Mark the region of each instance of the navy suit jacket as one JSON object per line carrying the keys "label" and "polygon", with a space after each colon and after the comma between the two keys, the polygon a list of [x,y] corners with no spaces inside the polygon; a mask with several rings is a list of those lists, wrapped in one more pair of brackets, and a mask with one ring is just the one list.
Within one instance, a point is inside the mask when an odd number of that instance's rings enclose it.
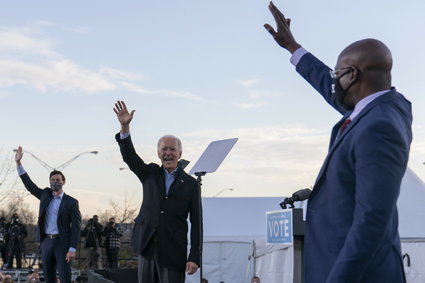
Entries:
{"label": "navy suit jacket", "polygon": [[[59,237],[63,253],[67,253],[70,247],[77,249],[80,237],[81,217],[79,209],[78,201],[72,197],[64,193],[61,202],[58,213],[57,224],[59,232]],[[39,227],[38,231],[39,235],[38,236],[41,242],[45,237],[45,217],[48,206],[53,197],[53,190],[50,188],[40,189],[37,185],[33,183],[27,173],[20,176],[26,188],[29,192],[40,200],[38,223]]]}
{"label": "navy suit jacket", "polygon": [[405,282],[398,228],[398,217],[396,204],[399,194],[401,181],[406,169],[412,136],[411,129],[412,116],[410,102],[393,88],[367,105],[337,139],[337,133],[342,123],[351,113],[338,108],[331,94],[332,80],[329,73],[329,68],[308,52],[297,65],[297,71],[324,97],[326,101],[344,116],[333,128],[328,154],[321,169],[308,202],[305,237],[305,283],[334,282]]}
{"label": "navy suit jacket", "polygon": [[[155,233],[157,237],[158,257],[158,261],[161,266],[174,270],[184,272],[186,267],[186,261],[192,261],[199,265],[200,259],[200,245],[202,242],[202,212],[200,204],[200,190],[197,181],[183,170],[180,165],[178,169],[173,183],[171,184],[168,195],[166,195],[164,173],[164,168],[154,163],[146,164],[136,153],[130,136],[124,139],[120,139],[120,134],[116,134],[116,139],[119,145],[123,159],[143,184],[143,202],[139,214],[136,218],[132,236],[132,246],[135,252],[143,255]],[[189,214],[190,216],[191,228],[191,248],[188,256],[187,254],[187,244],[188,225],[187,220]]]}

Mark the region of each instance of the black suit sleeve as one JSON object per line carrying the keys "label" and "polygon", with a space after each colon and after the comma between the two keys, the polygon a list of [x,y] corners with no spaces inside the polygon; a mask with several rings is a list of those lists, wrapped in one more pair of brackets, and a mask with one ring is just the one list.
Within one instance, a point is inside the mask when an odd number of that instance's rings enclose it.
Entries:
{"label": "black suit sleeve", "polygon": [[70,247],[77,249],[80,238],[81,222],[81,214],[80,214],[78,201],[76,199],[72,199],[71,210],[71,238]]}
{"label": "black suit sleeve", "polygon": [[135,150],[130,136],[124,139],[120,139],[120,132],[115,137],[119,145],[121,154],[124,162],[129,166],[130,170],[134,172],[139,179],[143,182],[145,177],[149,174],[149,167],[137,154]]}
{"label": "black suit sleeve", "polygon": [[33,195],[39,199],[40,199],[43,190],[40,188],[34,183],[32,181],[27,173],[24,173],[26,174],[20,175],[20,177],[26,189]]}

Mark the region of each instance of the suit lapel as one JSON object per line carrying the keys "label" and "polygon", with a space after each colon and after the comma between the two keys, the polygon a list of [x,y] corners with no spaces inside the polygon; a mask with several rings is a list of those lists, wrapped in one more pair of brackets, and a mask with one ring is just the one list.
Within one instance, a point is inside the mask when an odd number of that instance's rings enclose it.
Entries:
{"label": "suit lapel", "polygon": [[331,137],[331,138],[328,151],[331,151],[332,146],[333,146],[338,135],[338,133],[341,127],[345,120],[349,118],[349,117],[352,112],[350,112],[352,111],[348,112],[343,116],[339,122],[335,124],[332,130]]}
{"label": "suit lapel", "polygon": [[62,197],[60,205],[58,211],[58,218],[59,216],[60,215],[64,208],[65,205],[66,207],[67,195],[64,193]]}
{"label": "suit lapel", "polygon": [[[392,99],[393,97],[394,91],[390,91],[390,92],[383,95],[375,99],[366,106],[354,119],[346,128],[341,134],[338,138],[336,138],[339,130],[342,124],[349,116],[352,112],[346,113],[342,119],[334,126],[332,131],[331,140],[328,153],[320,171],[316,179],[314,187],[318,184],[326,169],[330,158],[335,150],[345,137],[365,116],[372,108],[379,104],[381,104]],[[316,193],[317,189],[314,188],[312,196]]]}
{"label": "suit lapel", "polygon": [[319,181],[324,172],[327,165],[329,159],[334,149],[341,139],[346,134],[349,127],[352,128],[351,123],[350,123],[344,131],[342,135],[336,139],[338,135],[339,130],[342,124],[349,116],[352,112],[347,112],[340,120],[339,122],[335,124],[332,130],[328,153],[316,179],[315,186]]}
{"label": "suit lapel", "polygon": [[40,213],[39,211],[40,216],[45,214],[50,203],[53,198],[52,192],[53,191],[49,189],[47,192],[47,196],[42,198],[40,205]]}
{"label": "suit lapel", "polygon": [[158,181],[158,186],[161,199],[166,195],[165,177],[165,170],[163,166],[161,166],[160,169],[160,177]]}
{"label": "suit lapel", "polygon": [[184,179],[182,178],[184,174],[182,173],[183,169],[181,168],[179,168],[176,173],[175,179],[174,180],[170,187],[168,194],[169,195],[173,194],[180,189],[178,189],[183,183],[184,185]]}

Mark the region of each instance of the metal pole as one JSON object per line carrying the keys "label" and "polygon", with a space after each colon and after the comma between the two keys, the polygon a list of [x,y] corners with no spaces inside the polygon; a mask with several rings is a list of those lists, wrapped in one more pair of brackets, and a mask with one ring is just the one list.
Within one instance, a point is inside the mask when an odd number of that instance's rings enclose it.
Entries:
{"label": "metal pole", "polygon": [[[91,151],[83,152],[79,154],[62,164],[57,167],[53,167],[48,164],[42,160],[32,153],[28,151],[23,150],[23,152],[28,154],[30,155],[36,160],[45,168],[49,171],[58,170],[62,170],[69,165],[74,161],[80,156],[84,154],[98,154],[98,151]],[[16,152],[17,150],[18,149],[13,149],[13,152]]]}
{"label": "metal pole", "polygon": [[62,170],[69,165],[79,157],[84,154],[98,154],[98,151],[86,151],[88,152],[83,152],[77,155],[64,163],[60,165],[55,169],[59,170]]}

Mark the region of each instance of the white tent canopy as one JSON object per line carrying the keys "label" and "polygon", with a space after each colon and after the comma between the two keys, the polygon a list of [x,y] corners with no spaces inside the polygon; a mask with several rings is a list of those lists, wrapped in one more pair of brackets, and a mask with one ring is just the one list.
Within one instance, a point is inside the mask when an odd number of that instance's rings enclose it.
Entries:
{"label": "white tent canopy", "polygon": [[203,198],[204,230],[204,235],[209,236],[247,236],[251,237],[255,236],[263,238],[265,236],[266,228],[266,212],[268,211],[280,209],[279,203],[283,201],[283,197],[261,197],[259,198]]}
{"label": "white tent canopy", "polygon": [[399,223],[399,229],[400,237],[405,238],[425,238],[425,224],[423,220],[425,216],[425,183],[409,168],[408,168],[402,181],[400,195],[398,201]]}

